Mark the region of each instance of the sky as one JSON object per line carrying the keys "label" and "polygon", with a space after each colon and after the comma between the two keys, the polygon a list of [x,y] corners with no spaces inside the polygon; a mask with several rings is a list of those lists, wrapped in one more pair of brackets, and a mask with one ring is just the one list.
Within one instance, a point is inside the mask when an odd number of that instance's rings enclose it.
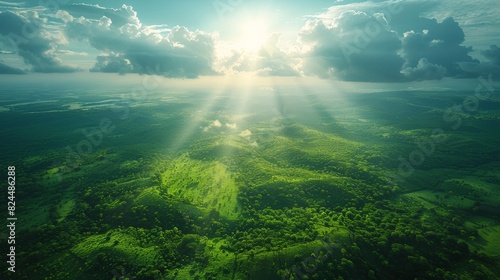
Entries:
{"label": "sky", "polygon": [[500,75],[500,2],[493,0],[467,1],[459,0],[350,1],[346,0],[318,1],[252,0],[116,1],[78,0],[0,1],[0,80],[6,80],[15,75],[27,79],[40,76],[73,75],[101,74],[130,75],[155,75],[177,79],[193,79],[241,76],[315,78],[326,80],[384,83],[399,83],[473,78],[483,74]]}

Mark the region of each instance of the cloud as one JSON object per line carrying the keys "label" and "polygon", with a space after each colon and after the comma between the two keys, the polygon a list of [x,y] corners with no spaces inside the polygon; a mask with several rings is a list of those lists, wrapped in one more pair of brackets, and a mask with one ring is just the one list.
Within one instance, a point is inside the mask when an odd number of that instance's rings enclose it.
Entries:
{"label": "cloud", "polygon": [[487,61],[479,62],[465,62],[459,63],[459,67],[464,71],[478,75],[487,75],[491,74],[500,75],[500,48],[496,45],[492,45],[487,49],[480,52],[485,58],[486,56]]}
{"label": "cloud", "polygon": [[47,28],[46,19],[40,18],[37,11],[23,12],[16,13],[16,12],[7,11],[5,12],[0,12],[0,34],[7,43],[12,48],[11,51],[20,56],[26,64],[32,66],[32,71],[37,72],[49,73],[62,72],[73,72],[81,70],[72,66],[63,65],[61,61],[55,52],[58,46],[66,43],[66,39],[61,33],[56,30],[49,32]]}
{"label": "cloud", "polygon": [[259,57],[256,64],[258,69],[257,71],[258,75],[263,76],[298,76],[299,72],[292,66],[294,63],[294,59],[289,52],[287,52],[279,48],[278,45],[281,35],[282,34],[277,33],[273,33],[267,41],[262,47],[258,53]]}
{"label": "cloud", "polygon": [[4,1],[0,1],[0,8],[15,8],[23,6],[24,4],[23,2],[17,3],[10,2]]}
{"label": "cloud", "polygon": [[64,22],[65,23],[70,22],[74,20],[74,17],[70,15],[67,11],[63,10],[59,10],[55,13],[54,17]]}
{"label": "cloud", "polygon": [[289,52],[279,47],[278,47],[280,40],[281,34],[277,33],[272,33],[265,43],[256,51],[242,50],[236,47],[219,44],[219,48],[227,52],[223,55],[220,54],[216,62],[216,68],[219,72],[226,73],[252,73],[261,76],[299,76],[299,73],[296,69],[297,59]]}
{"label": "cloud", "polygon": [[438,0],[440,1],[432,1],[437,4],[433,9],[425,13],[425,17],[442,20],[448,17],[453,17],[455,21],[459,22],[461,27],[466,35],[464,45],[472,46],[476,49],[487,49],[498,35],[498,30],[500,30],[500,22],[497,17],[500,13],[500,5],[498,5],[498,0],[478,0],[474,1],[466,0]]}
{"label": "cloud", "polygon": [[122,5],[122,7],[118,9],[102,7],[98,5],[85,4],[81,3],[71,4],[63,6],[60,8],[73,17],[77,18],[82,17],[88,19],[98,20],[102,18],[106,18],[110,20],[114,27],[120,27],[129,24],[140,26],[141,24],[136,12],[132,6]]}
{"label": "cloud", "polygon": [[316,19],[308,22],[299,33],[299,40],[303,44],[304,56],[301,68],[305,75],[313,75],[324,78],[339,78],[343,80],[358,81],[389,81],[400,80],[404,77],[400,73],[404,60],[397,54],[401,47],[401,43],[397,33],[391,30],[383,14],[375,14],[371,15],[360,11],[347,11],[334,18]]}
{"label": "cloud", "polygon": [[[474,49],[463,45],[466,33],[452,17],[444,18],[440,23],[437,19],[423,16],[440,4],[436,1],[373,1],[334,6],[309,20],[299,33],[299,47],[302,51],[303,57],[299,67],[304,75],[313,75],[323,78],[334,78],[353,81],[392,81],[440,79],[445,76],[463,78],[472,76],[461,66],[479,62],[469,55]],[[497,49],[493,48],[486,52],[491,57],[497,57]]]}
{"label": "cloud", "polygon": [[88,56],[88,53],[84,52],[77,52],[69,50],[57,50],[55,51],[54,52],[54,53],[59,54],[65,55],[82,56]]}
{"label": "cloud", "polygon": [[168,77],[180,77],[195,78],[201,75],[213,75],[217,74],[212,67],[214,59],[214,42],[217,35],[197,30],[191,31],[185,27],[177,26],[167,30],[162,26],[157,27],[161,29],[156,32],[154,26],[143,27],[132,7],[124,5],[119,9],[112,9],[95,6],[84,5],[85,11],[83,12],[72,9],[67,10],[70,16],[64,13],[59,14],[67,21],[66,33],[69,37],[87,42],[95,48],[104,52],[106,54],[97,58],[97,62],[91,71],[126,73],[130,72],[139,73],[150,73],[161,74]]}
{"label": "cloud", "polygon": [[243,131],[238,135],[243,138],[248,142],[249,146],[256,148],[258,148],[259,147],[257,142],[254,139],[253,142],[251,138],[252,132],[249,130],[247,129]]}
{"label": "cloud", "polygon": [[482,51],[481,54],[482,54],[494,65],[500,66],[500,48],[496,45],[491,45],[489,49]]}
{"label": "cloud", "polygon": [[237,128],[237,124],[235,123],[226,123],[226,127],[228,127],[230,129],[236,129]]}
{"label": "cloud", "polygon": [[215,120],[212,124],[212,126],[217,127],[221,127],[222,125],[220,121],[219,120]]}
{"label": "cloud", "polygon": [[402,70],[403,74],[408,77],[412,80],[422,81],[423,80],[431,80],[435,79],[440,80],[445,76],[446,72],[446,68],[428,62],[427,58],[421,58],[415,68],[409,67]]}
{"label": "cloud", "polygon": [[249,138],[252,134],[253,133],[249,130],[247,129],[243,131],[238,135],[244,138]]}
{"label": "cloud", "polygon": [[416,67],[420,60],[424,58],[430,63],[446,68],[448,76],[462,76],[464,73],[458,64],[465,62],[478,62],[469,55],[473,48],[462,46],[465,36],[464,32],[452,18],[446,18],[443,22],[439,23],[435,20],[430,20],[424,25],[426,29],[421,30],[417,32],[412,30],[404,33],[402,40],[403,45],[401,53],[406,62],[404,67]]}
{"label": "cloud", "polygon": [[[100,52],[90,72],[155,74],[178,78],[195,78],[200,76],[247,73],[263,76],[313,76],[351,81],[385,82],[435,79],[450,77],[464,78],[489,71],[496,73],[500,63],[500,49],[495,45],[481,52],[466,46],[464,27],[479,28],[482,19],[467,20],[469,10],[458,12],[455,2],[450,0],[408,1],[338,1],[325,11],[315,15],[305,16],[309,19],[297,33],[297,41],[282,43],[280,33],[273,33],[259,50],[246,50],[234,42],[222,41],[217,33],[191,29],[181,26],[154,25],[144,26],[133,6],[123,5],[117,9],[89,4],[76,4],[60,5],[57,12],[44,7],[0,1],[0,9],[11,10],[0,13],[0,53],[5,54],[10,52],[21,57],[33,72],[72,72],[80,69],[63,64],[60,58],[69,59],[78,55],[84,56],[93,51],[78,52],[60,47],[69,43],[68,39],[82,41]],[[488,11],[488,24],[495,20],[495,12]],[[472,58],[471,53],[486,60],[481,62]],[[4,64],[3,71],[12,71]],[[457,15],[458,20],[453,19],[448,15]],[[451,7],[453,12],[442,13]],[[480,7],[478,3],[466,7]]]}
{"label": "cloud", "polygon": [[90,72],[116,73],[124,74],[126,73],[133,72],[133,68],[131,62],[122,55],[114,53],[106,53],[98,56],[96,63],[90,70]]}
{"label": "cloud", "polygon": [[0,74],[23,74],[27,73],[22,70],[14,67],[12,67],[7,65],[0,62]]}
{"label": "cloud", "polygon": [[215,127],[217,128],[221,128],[222,127],[222,123],[218,120],[216,120],[214,121],[207,126],[203,128],[203,131],[207,132],[211,129]]}
{"label": "cloud", "polygon": [[487,75],[491,74],[500,75],[500,66],[489,63],[479,63],[465,62],[461,62],[463,63],[459,63],[459,66],[463,71],[474,74],[475,76],[480,75]]}

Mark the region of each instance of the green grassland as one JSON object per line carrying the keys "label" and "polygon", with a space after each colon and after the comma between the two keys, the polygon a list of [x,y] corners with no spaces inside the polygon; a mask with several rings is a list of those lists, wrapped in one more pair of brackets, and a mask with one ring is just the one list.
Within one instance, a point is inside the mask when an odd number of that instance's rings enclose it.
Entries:
{"label": "green grassland", "polygon": [[[203,104],[210,98],[202,93],[191,93],[181,96],[158,92],[139,102],[119,99],[119,91],[78,94],[73,92],[23,91],[0,102],[0,129],[2,133],[2,171],[9,165],[16,165],[17,269],[18,279],[101,279],[499,279],[500,229],[498,212],[500,201],[500,150],[498,146],[500,101],[494,99],[482,101],[480,110],[463,117],[461,127],[454,129],[442,117],[446,108],[463,100],[467,93],[395,92],[356,94],[339,97],[309,93],[257,98],[247,104],[246,112],[235,111],[233,101],[222,97],[208,110]],[[402,176],[398,169],[401,160],[432,139],[434,147],[408,176]],[[430,136],[436,128],[443,130],[437,139]],[[6,236],[1,236],[2,250],[6,251]]]}

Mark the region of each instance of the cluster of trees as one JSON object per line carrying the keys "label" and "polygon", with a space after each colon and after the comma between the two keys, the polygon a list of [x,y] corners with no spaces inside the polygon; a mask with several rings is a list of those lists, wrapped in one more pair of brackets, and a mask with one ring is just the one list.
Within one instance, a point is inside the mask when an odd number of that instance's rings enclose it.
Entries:
{"label": "cluster of trees", "polygon": [[[94,168],[81,166],[95,171],[95,176],[81,180],[81,170],[75,170],[63,177],[63,184],[54,184],[47,193],[47,202],[51,205],[48,223],[43,226],[20,233],[18,239],[24,248],[18,257],[25,263],[33,264],[20,271],[21,276],[37,275],[53,279],[75,276],[82,278],[109,279],[115,271],[125,270],[138,279],[166,279],[187,277],[198,279],[326,279],[493,279],[500,269],[490,259],[470,251],[465,241],[480,237],[477,232],[464,227],[462,213],[457,210],[442,208],[427,210],[409,200],[401,200],[395,187],[389,187],[367,163],[381,160],[360,150],[358,146],[339,141],[342,148],[355,150],[329,154],[325,143],[319,145],[317,137],[298,126],[283,130],[284,142],[271,142],[258,151],[242,150],[228,158],[210,143],[197,142],[192,154],[199,159],[220,160],[232,173],[238,186],[238,207],[242,207],[239,219],[224,219],[216,208],[189,205],[189,200],[165,191],[165,169],[151,167],[153,161],[145,161],[124,153],[122,160],[99,154]],[[56,208],[67,186],[74,188],[75,207],[63,221],[57,219]],[[75,249],[92,238],[103,236],[103,241],[89,246],[91,257],[83,257],[74,253]],[[144,248],[158,254],[154,261],[133,261]],[[129,236],[138,242],[125,245],[113,236]],[[460,183],[462,195],[475,195],[470,186]],[[26,182],[37,182],[40,172],[26,177]],[[330,240],[332,245],[326,249],[319,240]],[[302,143],[300,139],[307,132],[310,138],[308,143]],[[113,162],[130,162],[114,169]],[[361,153],[359,157],[344,158],[357,152]],[[192,180],[181,179],[177,184],[186,184]],[[25,190],[39,191],[35,187],[27,186]],[[286,148],[285,142],[295,146]],[[194,183],[193,188],[204,187]],[[203,145],[211,145],[207,151]]]}

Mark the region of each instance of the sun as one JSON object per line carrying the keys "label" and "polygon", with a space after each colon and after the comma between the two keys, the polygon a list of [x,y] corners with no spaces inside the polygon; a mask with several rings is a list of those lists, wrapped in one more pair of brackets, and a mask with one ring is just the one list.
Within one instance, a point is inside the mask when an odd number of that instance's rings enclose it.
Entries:
{"label": "sun", "polygon": [[238,45],[243,49],[250,51],[256,51],[260,49],[264,45],[267,40],[269,36],[269,21],[264,18],[254,18],[245,20],[240,23],[238,28],[239,32],[239,36]]}

